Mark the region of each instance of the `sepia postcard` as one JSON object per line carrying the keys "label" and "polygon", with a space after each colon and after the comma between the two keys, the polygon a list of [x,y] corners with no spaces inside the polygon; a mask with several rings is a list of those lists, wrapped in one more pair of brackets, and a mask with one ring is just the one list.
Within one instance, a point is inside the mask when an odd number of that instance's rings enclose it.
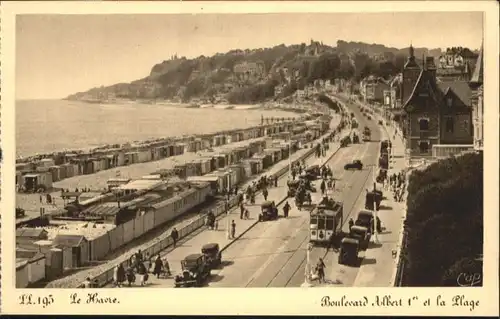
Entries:
{"label": "sepia postcard", "polygon": [[498,315],[498,207],[499,55],[498,4],[492,1],[212,2],[28,2],[2,2],[1,21],[1,312],[11,314],[194,314],[435,315]]}

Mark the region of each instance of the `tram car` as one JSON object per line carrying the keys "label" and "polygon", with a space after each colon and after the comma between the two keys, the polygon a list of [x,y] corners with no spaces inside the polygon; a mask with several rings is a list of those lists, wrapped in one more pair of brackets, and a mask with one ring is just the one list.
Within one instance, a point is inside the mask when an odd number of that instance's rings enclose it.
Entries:
{"label": "tram car", "polygon": [[332,235],[336,235],[341,232],[343,220],[343,203],[328,198],[324,198],[310,214],[310,242],[314,245],[324,245],[328,243]]}

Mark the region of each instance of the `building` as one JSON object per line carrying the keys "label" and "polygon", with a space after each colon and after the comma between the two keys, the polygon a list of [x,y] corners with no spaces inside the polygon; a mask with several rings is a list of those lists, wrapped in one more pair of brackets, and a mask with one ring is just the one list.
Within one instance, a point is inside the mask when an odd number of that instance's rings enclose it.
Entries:
{"label": "building", "polygon": [[459,47],[457,48],[447,48],[446,52],[438,58],[437,72],[437,76],[439,80],[444,81],[469,81],[472,75],[472,67],[477,59],[477,55],[468,49]]}
{"label": "building", "polygon": [[483,151],[483,133],[484,131],[483,126],[484,122],[483,117],[484,113],[483,102],[483,46],[481,48],[471,80],[469,83],[469,85],[472,91],[471,104],[472,108],[474,133],[474,140],[473,142],[475,150],[479,151]]}
{"label": "building", "polygon": [[390,84],[386,82],[383,78],[377,77],[371,75],[363,80],[360,84],[360,92],[363,98],[366,103],[372,103],[376,102],[381,104],[384,103],[384,91],[390,90]]}
{"label": "building", "polygon": [[[451,83],[437,81],[436,68],[433,57],[427,57],[421,68],[416,62],[413,46],[410,46],[410,55],[404,67],[401,86],[402,106],[405,115],[404,124],[404,133],[406,137],[406,149],[411,157],[427,157],[440,155],[439,149],[446,145],[446,152],[459,152],[472,146],[472,133],[470,100],[471,92],[466,82],[458,81]],[[453,146],[452,151],[449,146]]]}
{"label": "building", "polygon": [[246,81],[251,80],[260,79],[264,77],[266,72],[264,62],[245,62],[234,65],[233,72],[236,78],[240,81]]}

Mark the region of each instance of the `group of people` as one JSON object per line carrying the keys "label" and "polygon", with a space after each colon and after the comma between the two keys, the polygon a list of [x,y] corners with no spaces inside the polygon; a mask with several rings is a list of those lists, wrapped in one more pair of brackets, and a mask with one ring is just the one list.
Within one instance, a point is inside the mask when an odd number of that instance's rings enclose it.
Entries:
{"label": "group of people", "polygon": [[296,176],[300,176],[302,173],[306,168],[305,160],[301,162],[303,163],[297,162],[292,165],[291,174],[292,180],[295,180]]}
{"label": "group of people", "polygon": [[159,253],[152,264],[151,260],[152,260],[148,253],[144,255],[139,249],[136,254],[132,255],[129,261],[129,266],[126,270],[122,263],[115,267],[113,277],[114,285],[117,287],[122,287],[126,281],[129,287],[139,279],[140,286],[145,286],[148,282],[150,272],[158,278],[162,275],[171,276],[171,273],[168,261],[166,256],[162,259]]}
{"label": "group of people", "polygon": [[394,200],[397,202],[401,202],[403,199],[404,193],[405,191],[406,177],[404,172],[400,172],[397,174],[395,173],[389,176],[389,184],[390,188],[392,191],[394,196]]}

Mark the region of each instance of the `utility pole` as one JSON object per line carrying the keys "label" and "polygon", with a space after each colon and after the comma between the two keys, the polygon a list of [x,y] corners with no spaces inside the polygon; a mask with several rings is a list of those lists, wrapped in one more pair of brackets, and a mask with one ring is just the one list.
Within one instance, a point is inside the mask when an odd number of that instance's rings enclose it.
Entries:
{"label": "utility pole", "polygon": [[306,251],[306,263],[304,275],[304,283],[300,286],[305,287],[312,287],[312,283],[309,281],[310,273],[310,251],[312,250],[313,246],[310,242],[307,246]]}

